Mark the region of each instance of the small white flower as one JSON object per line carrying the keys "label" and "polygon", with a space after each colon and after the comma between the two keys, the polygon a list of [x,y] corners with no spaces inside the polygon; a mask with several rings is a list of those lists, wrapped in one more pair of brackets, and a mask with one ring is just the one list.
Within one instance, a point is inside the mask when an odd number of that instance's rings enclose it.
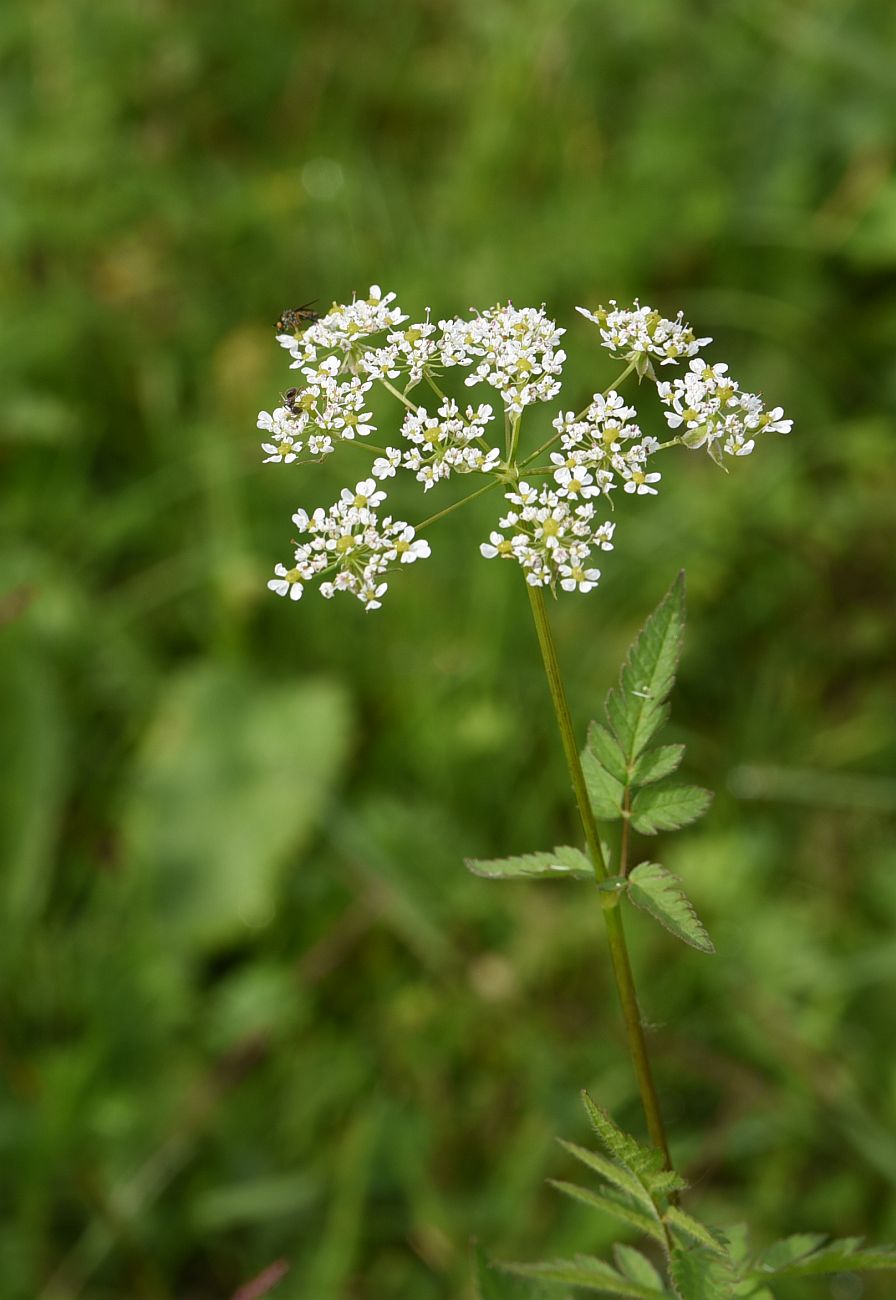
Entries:
{"label": "small white flower", "polygon": [[397,468],[400,466],[402,454],[398,448],[386,448],[386,454],[375,459],[372,466],[372,473],[374,478],[381,481],[395,476]]}
{"label": "small white flower", "polygon": [[641,495],[657,495],[657,490],[652,485],[660,481],[662,475],[658,472],[646,473],[636,468],[630,469],[626,467],[624,471],[625,480],[624,489],[625,493]]}
{"label": "small white flower", "polygon": [[308,440],[308,449],[311,454],[316,456],[323,457],[330,454],[334,449],[334,444],[332,439],[329,435],[319,434],[312,434]]}
{"label": "small white flower", "polygon": [[595,568],[584,569],[579,565],[574,566],[561,566],[560,570],[561,576],[560,585],[563,590],[570,592],[578,590],[583,593],[590,592],[600,579],[600,570]]}
{"label": "small white flower", "polygon": [[484,558],[495,558],[502,555],[511,555],[513,551],[513,547],[511,542],[504,538],[502,534],[496,531],[492,531],[489,536],[489,542],[480,544],[480,552]]}
{"label": "small white flower", "polygon": [[382,599],[388,588],[388,584],[384,582],[378,583],[370,580],[362,584],[357,594],[359,599],[364,603],[366,612],[381,608]]}
{"label": "small white flower", "polygon": [[300,599],[303,593],[303,586],[300,580],[300,573],[297,567],[288,571],[284,565],[278,563],[274,570],[276,577],[268,581],[267,587],[281,597],[289,596],[291,600],[296,601]]}

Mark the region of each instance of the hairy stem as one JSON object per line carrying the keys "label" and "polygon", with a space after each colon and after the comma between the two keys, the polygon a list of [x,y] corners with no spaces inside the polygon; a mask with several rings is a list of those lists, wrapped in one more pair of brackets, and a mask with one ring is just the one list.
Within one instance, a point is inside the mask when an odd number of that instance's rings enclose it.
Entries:
{"label": "hairy stem", "polygon": [[[671,1168],[671,1161],[658,1097],[652,1073],[624,931],[618,891],[600,890],[600,898],[607,931],[612,967],[623,1014],[628,1045],[651,1141],[663,1153],[667,1166]],[[586,785],[542,590],[526,584],[551,697],[582,826],[599,885],[608,879],[609,875]]]}

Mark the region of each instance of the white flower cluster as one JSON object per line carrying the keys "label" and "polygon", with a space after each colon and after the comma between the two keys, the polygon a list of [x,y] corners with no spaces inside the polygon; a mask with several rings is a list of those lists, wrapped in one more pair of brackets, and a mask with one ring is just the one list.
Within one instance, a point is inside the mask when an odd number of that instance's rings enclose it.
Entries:
{"label": "white flower cluster", "polygon": [[578,312],[598,325],[604,347],[619,358],[642,363],[639,368],[645,373],[650,356],[658,358],[662,364],[673,364],[698,352],[701,347],[711,342],[711,338],[697,338],[692,329],[684,320],[681,311],[673,321],[666,318],[649,306],[641,306],[636,299],[634,309],[620,309],[612,299],[609,308],[600,307],[594,312],[582,307],[576,307]]}
{"label": "white flower cluster", "polygon": [[331,355],[316,365],[303,367],[304,387],[289,389],[282,397],[283,404],[271,413],[261,412],[258,417],[257,426],[270,435],[270,441],[262,443],[266,462],[292,463],[305,448],[312,457],[324,457],[334,451],[336,442],[367,436],[376,429],[370,412],[365,410],[367,393],[373,383],[353,376],[346,380],[339,379],[339,360]]}
{"label": "white flower cluster", "polygon": [[793,421],[783,418],[783,409],[779,406],[766,411],[761,396],[741,391],[739,385],[727,374],[728,368],[724,363],[713,365],[698,358],[690,362],[689,369],[683,377],[656,385],[660,400],[671,409],[664,414],[671,429],[683,429],[679,436],[684,445],[691,448],[706,446],[713,458],[720,462],[720,449],[729,455],[742,456],[751,453],[755,445],[755,436],[761,432],[790,433]]}
{"label": "white flower cluster", "polygon": [[527,405],[552,399],[562,387],[559,378],[567,354],[557,346],[565,331],[547,317],[544,309],[526,308],[518,309],[509,304],[494,307],[468,319],[456,318],[440,321],[442,333],[440,345],[441,359],[444,366],[474,366],[474,371],[464,380],[468,387],[483,381],[499,391],[508,412],[518,416]]}
{"label": "white flower cluster", "polygon": [[636,416],[635,408],[626,405],[618,393],[612,390],[607,394],[594,394],[590,406],[580,416],[563,412],[552,423],[560,435],[561,453],[551,453],[550,459],[556,467],[554,479],[566,495],[594,496],[600,493],[607,495],[617,486],[617,477],[622,480],[625,493],[642,495],[657,494],[654,485],[662,478],[658,472],[648,473],[645,468],[647,457],[660,448],[656,439],[644,436],[637,424],[629,422]]}
{"label": "white flower cluster", "polygon": [[612,550],[613,522],[596,522],[595,508],[590,501],[577,502],[576,496],[544,486],[539,489],[520,481],[515,490],[505,493],[505,498],[515,508],[499,521],[501,529],[514,530],[509,538],[494,530],[490,535],[489,542],[481,544],[480,551],[485,558],[504,558],[516,560],[525,571],[526,581],[533,586],[559,586],[566,591],[590,591],[599,579],[601,570],[587,566],[593,546],[606,551]]}
{"label": "white flower cluster", "polygon": [[[430,547],[406,521],[380,516],[386,494],[378,484],[405,469],[426,491],[454,474],[482,473],[501,485],[509,508],[480,550],[484,557],[515,559],[530,585],[587,593],[601,577],[592,554],[613,549],[614,524],[600,517],[618,487],[631,496],[655,495],[662,476],[649,468],[653,454],[668,446],[705,447],[716,462],[751,452],[760,431],[789,432],[793,424],[778,406],[767,410],[760,396],[742,391],[722,364],[712,365],[697,355],[710,338],[698,338],[681,314],[670,320],[648,306],[577,309],[599,327],[603,347],[655,384],[673,437],[663,443],[641,431],[636,411],[614,390],[594,394],[583,412],[560,411],[552,421],[553,436],[527,455],[520,434],[525,408],[557,396],[566,354],[559,344],[565,332],[540,308],[500,305],[462,317],[414,322],[375,284],[366,298],[333,307],[319,318],[304,308],[284,312],[278,327],[295,325],[295,333],[277,335],[301,375],[301,385],[287,389],[275,410],[258,416],[266,461],[285,463],[327,457],[341,442],[360,443],[376,430],[367,395],[378,382],[404,403],[399,446],[367,447],[369,477],[345,489],[332,507],[292,516],[304,536],[296,545],[293,566],[277,565],[270,589],[295,601],[313,578],[325,597],[347,590],[369,609],[379,608],[392,570],[430,555]],[[496,414],[490,404],[464,407],[441,391],[440,382],[452,370],[461,370],[467,388],[484,382],[500,395],[504,416],[500,449],[489,440]],[[408,393],[423,381],[437,394],[436,405],[415,405]],[[686,372],[660,383],[652,366],[689,362]]]}
{"label": "white flower cluster", "polygon": [[311,515],[301,509],[293,515],[293,522],[310,540],[296,546],[293,566],[288,569],[282,563],[275,566],[275,577],[266,585],[277,594],[298,601],[306,583],[318,576],[335,575],[320,584],[320,594],[329,599],[338,591],[349,592],[361,600],[367,611],[379,608],[388,585],[384,578],[393,567],[427,557],[431,554],[429,542],[417,538],[411,525],[388,516],[380,520],[377,511],[387,494],[378,488],[372,478],[357,483],[354,490],[343,489],[339,500],[327,510],[318,507]]}
{"label": "white flower cluster", "polygon": [[[475,408],[468,406],[463,414],[454,400],[446,397],[432,417],[424,406],[407,412],[400,432],[412,446],[402,455],[401,464],[413,473],[426,492],[439,480],[448,478],[453,471],[462,474],[476,471],[489,473],[496,468],[500,459],[499,449],[487,445],[484,436],[485,428],[494,418],[491,406],[486,404]],[[395,471],[390,460],[388,468],[376,462],[372,471],[378,477],[390,476]],[[386,454],[401,454],[390,448]]]}

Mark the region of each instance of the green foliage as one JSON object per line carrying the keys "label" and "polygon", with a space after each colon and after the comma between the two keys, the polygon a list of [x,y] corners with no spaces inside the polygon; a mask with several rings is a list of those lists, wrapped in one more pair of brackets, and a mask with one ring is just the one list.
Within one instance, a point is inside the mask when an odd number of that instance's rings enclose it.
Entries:
{"label": "green foliage", "polygon": [[230,941],[269,920],[291,855],[294,860],[321,815],[346,758],[350,731],[348,704],[340,688],[324,682],[259,682],[248,675],[211,665],[185,671],[172,681],[145,739],[122,822],[134,881],[169,940],[178,945],[210,946]]}
{"label": "green foliage", "polygon": [[668,1291],[651,1286],[645,1287],[632,1280],[606,1262],[592,1256],[578,1255],[572,1260],[559,1259],[539,1264],[509,1264],[504,1267],[520,1276],[543,1281],[563,1283],[603,1295],[629,1297],[635,1300],[651,1300],[658,1296],[668,1296]]}
{"label": "green foliage", "polygon": [[642,753],[631,774],[632,786],[644,786],[661,779],[677,769],[683,758],[685,747],[680,743],[649,748]]}
{"label": "green foliage", "polygon": [[693,822],[703,815],[712,800],[710,792],[695,786],[663,784],[649,786],[635,795],[631,810],[631,824],[636,831],[645,834],[654,834],[658,831],[673,831]]}
{"label": "green foliage", "polygon": [[581,756],[582,766],[590,802],[595,815],[600,821],[619,820],[623,815],[625,785],[606,769],[589,748]]}
{"label": "green foliage", "polygon": [[754,1259],[745,1275],[750,1278],[765,1279],[769,1277],[800,1277],[843,1272],[896,1271],[896,1247],[876,1248],[863,1248],[863,1239],[856,1237],[830,1241],[822,1234],[801,1234],[780,1241]]}
{"label": "green foliage", "polygon": [[0,859],[6,867],[0,886],[6,927],[6,960],[11,960],[30,936],[50,888],[55,838],[58,833],[65,793],[68,740],[64,715],[58,702],[58,682],[48,655],[31,650],[22,636],[12,633],[0,641],[0,767],[5,775],[0,787]]}
{"label": "green foliage", "polygon": [[[711,794],[702,788],[667,780],[683,759],[683,744],[647,746],[668,715],[668,697],[674,683],[684,635],[685,605],[684,576],[682,572],[635,639],[621,670],[619,686],[609,693],[605,707],[608,727],[594,720],[589,726],[587,747],[580,757],[588,795],[595,816],[601,821],[627,819],[635,831],[650,835],[679,828],[698,819],[710,804]],[[656,863],[642,863],[625,878],[614,881],[635,906],[653,916],[673,935],[701,951],[711,953],[716,950],[675,875]],[[495,860],[466,859],[466,866],[475,874],[490,878],[550,878],[559,874],[592,881],[595,875],[585,854],[573,848],[555,848],[552,853],[536,853]]]}
{"label": "green foliage", "polygon": [[609,729],[599,722],[592,722],[582,761],[593,809],[599,819],[629,818],[634,829],[644,834],[676,829],[697,819],[706,809],[712,796],[705,790],[664,780],[680,765],[685,747],[679,744],[648,747],[648,743],[669,717],[668,698],[675,680],[684,635],[685,615],[685,586],[682,572],[634,640],[620,673],[619,686],[608,693],[605,708]]}
{"label": "green foliage", "polygon": [[[683,760],[684,744],[647,745],[669,716],[668,697],[674,684],[683,641],[685,620],[685,586],[682,572],[634,641],[621,670],[619,684],[606,698],[607,727],[597,721],[590,724],[587,747],[581,758],[591,806],[598,820],[626,819],[634,831],[647,835],[678,829],[698,819],[706,810],[713,796],[705,789],[668,780]],[[644,863],[629,874],[624,891],[632,903],[650,914],[675,936],[704,952],[713,953],[714,947],[675,876],[657,864]],[[627,862],[620,863],[622,872],[629,870]]]}
{"label": "green foliage", "polygon": [[675,1295],[681,1300],[731,1300],[735,1278],[733,1261],[726,1257],[720,1257],[717,1252],[704,1249],[675,1247],[671,1253],[669,1272]]}
{"label": "green foliage", "polygon": [[[665,1239],[661,1223],[650,1213],[645,1212],[637,1203],[639,1194],[633,1200],[627,1187],[620,1196],[613,1192],[612,1188],[598,1192],[586,1187],[561,1180],[548,1180],[552,1186],[571,1198],[600,1211],[628,1225],[644,1235],[650,1236],[661,1243]],[[601,1167],[592,1163],[595,1153],[589,1153],[592,1159],[583,1160],[588,1166],[601,1174],[606,1166]],[[614,1174],[610,1173],[606,1180],[613,1185],[616,1180]],[[576,1149],[569,1145],[567,1149],[576,1154]]]}
{"label": "green foliage", "polygon": [[608,721],[623,755],[629,775],[651,739],[667,720],[666,702],[674,683],[684,635],[685,605],[684,574],[680,573],[672,587],[648,619],[629,651],[620,673],[619,686],[609,692],[605,706]]}
{"label": "green foliage", "polygon": [[[896,1248],[863,1249],[860,1237],[829,1242],[824,1235],[804,1234],[790,1237],[761,1252],[751,1254],[745,1238],[738,1248],[715,1228],[705,1224],[678,1205],[678,1193],[687,1187],[683,1179],[664,1167],[661,1152],[645,1146],[619,1128],[604,1109],[582,1094],[588,1118],[606,1154],[601,1154],[565,1141],[560,1145],[611,1187],[598,1192],[562,1181],[551,1184],[576,1201],[620,1221],[650,1239],[652,1258],[622,1242],[613,1243],[613,1264],[590,1255],[541,1263],[513,1263],[502,1266],[519,1276],[560,1283],[608,1295],[674,1297],[678,1300],[733,1300],[738,1297],[768,1300],[767,1281],[853,1271],[896,1271]],[[662,1276],[656,1247],[661,1249]]]}
{"label": "green foliage", "polygon": [[715,949],[704,927],[686,896],[678,878],[656,863],[642,863],[630,873],[627,894],[631,902],[654,917],[668,930],[686,943],[706,953],[713,953]]}
{"label": "green foliage", "polygon": [[[552,732],[524,594],[475,554],[494,520],[493,503],[433,537],[434,555],[371,616],[307,598],[287,611],[263,589],[292,509],[327,504],[370,460],[360,445],[298,474],[258,463],[254,417],[288,381],[270,328],[284,306],[363,291],[372,279],[446,312],[489,299],[548,303],[570,334],[562,402],[577,407],[616,373],[573,304],[633,297],[690,318],[736,374],[799,417],[793,436],[736,463],[726,481],[700,451],[664,471],[659,497],[616,501],[616,551],[601,557],[599,591],[558,600],[556,630],[573,716],[586,720],[660,585],[685,565],[694,634],[676,684],[674,739],[688,739],[687,780],[718,789],[713,815],[653,853],[700,899],[720,956],[672,963],[659,926],[630,925],[646,1017],[662,1025],[659,1075],[674,1082],[677,1150],[708,1154],[699,1189],[725,1224],[747,1215],[760,1242],[806,1227],[892,1239],[896,1158],[892,1047],[896,706],[894,393],[896,196],[892,167],[894,5],[756,1],[557,5],[556,0],[391,6],[385,23],[369,0],[317,5],[44,1],[0,5],[3,58],[0,599],[2,968],[0,1296],[227,1298],[277,1256],[293,1263],[274,1300],[302,1297],[337,1189],[332,1135],[377,1101],[387,1106],[347,1295],[458,1300],[472,1234],[509,1256],[608,1255],[613,1223],[533,1189],[558,1165],[549,1127],[574,1135],[569,1080],[600,1081],[606,1102],[634,1128],[637,1099],[623,1069],[590,887],[489,889],[458,866],[464,856],[568,841],[569,787]],[[274,916],[223,952],[191,948],[190,980],[134,890],[121,827],[148,729],[185,669],[226,663],[265,683],[334,681],[351,701],[355,744],[324,816],[279,867]],[[776,1300],[819,1294],[819,1282],[795,1277],[775,1284]],[[215,809],[190,804],[195,837],[217,838]],[[890,1300],[892,1276],[867,1273],[863,1300]],[[469,478],[426,494],[434,511],[470,486]]]}
{"label": "green foliage", "polygon": [[663,1293],[663,1281],[653,1264],[641,1252],[621,1243],[616,1243],[613,1248],[614,1261],[620,1272],[638,1285]]}
{"label": "green foliage", "polygon": [[540,878],[545,879],[563,877],[594,880],[594,869],[584,852],[568,846],[560,846],[549,852],[543,852],[492,860],[465,859],[465,864],[472,873],[481,877],[499,879]]}

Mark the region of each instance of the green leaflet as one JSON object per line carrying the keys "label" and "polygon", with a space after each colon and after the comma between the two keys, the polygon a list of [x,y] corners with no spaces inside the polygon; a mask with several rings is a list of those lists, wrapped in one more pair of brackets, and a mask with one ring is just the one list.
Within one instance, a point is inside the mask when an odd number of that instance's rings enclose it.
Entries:
{"label": "green leaflet", "polygon": [[567,878],[594,880],[594,872],[592,864],[583,852],[570,846],[560,846],[549,852],[542,852],[491,860],[465,859],[465,864],[472,873],[482,877],[498,879]]}
{"label": "green leaflet", "polygon": [[596,817],[600,820],[614,820],[621,817],[624,791],[623,784],[607,771],[590,750],[586,749],[582,755],[582,766],[590,803]]}
{"label": "green leaflet", "polygon": [[642,834],[653,834],[661,830],[675,830],[696,820],[705,812],[712,799],[712,793],[698,786],[657,784],[646,787],[638,792],[633,801],[631,811],[631,825]]}
{"label": "green leaflet", "polygon": [[621,783],[626,784],[628,780],[628,771],[625,758],[617,742],[607,729],[600,722],[592,721],[589,726],[588,735],[588,749],[604,768]]}
{"label": "green leaflet", "polygon": [[720,1239],[720,1235],[708,1228],[698,1220],[677,1206],[672,1205],[664,1212],[663,1219],[676,1238],[685,1238],[685,1244],[695,1243],[711,1251],[724,1255],[727,1248]]}
{"label": "green leaflet", "polygon": [[662,1279],[654,1266],[640,1251],[621,1243],[616,1243],[613,1247],[613,1255],[618,1271],[637,1285],[663,1293],[664,1287]]}
{"label": "green leaflet", "polygon": [[672,1254],[670,1272],[676,1295],[682,1300],[728,1300],[735,1294],[733,1289],[736,1279],[732,1263],[729,1258],[723,1259],[716,1254],[699,1248],[687,1250],[676,1248]]}
{"label": "green leaflet", "polygon": [[511,1263],[501,1266],[520,1276],[541,1280],[565,1283],[605,1295],[629,1297],[633,1300],[652,1300],[656,1297],[666,1297],[669,1293],[664,1289],[643,1286],[624,1276],[606,1262],[591,1256],[578,1255],[572,1260],[555,1260],[532,1264]]}
{"label": "green leaflet", "polygon": [[685,894],[678,878],[657,863],[641,863],[629,875],[628,896],[635,905],[650,914],[675,936],[701,951],[712,954],[715,950],[713,944]]}
{"label": "green leaflet", "polygon": [[645,1146],[619,1128],[604,1109],[594,1102],[587,1092],[583,1091],[581,1095],[592,1128],[606,1150],[619,1163],[640,1178],[644,1174],[651,1175],[663,1171],[663,1156],[656,1148]]}
{"label": "green leaflet", "polygon": [[761,1253],[753,1263],[759,1272],[774,1272],[808,1256],[823,1246],[828,1239],[825,1234],[806,1233],[794,1235],[778,1241]]}
{"label": "green leaflet", "polygon": [[600,1192],[596,1192],[586,1187],[560,1180],[550,1179],[549,1184],[567,1196],[622,1222],[645,1235],[653,1237],[656,1241],[663,1243],[665,1239],[663,1230],[660,1222],[646,1213],[626,1197],[609,1189]]}
{"label": "green leaflet", "polygon": [[637,761],[631,776],[632,786],[642,786],[658,781],[679,767],[686,747],[682,744],[671,744],[646,749]]}
{"label": "green leaflet", "polygon": [[813,1234],[803,1234],[778,1242],[755,1260],[747,1276],[754,1278],[807,1276],[840,1272],[881,1270],[896,1271],[896,1248],[886,1247],[862,1249],[862,1238],[849,1238],[830,1241],[825,1245],[821,1244],[827,1239]]}
{"label": "green leaflet", "polygon": [[560,1145],[577,1159],[623,1193],[635,1201],[651,1215],[658,1218],[651,1195],[640,1179],[629,1169],[595,1152],[561,1139]]}
{"label": "green leaflet", "polygon": [[664,704],[674,683],[684,631],[685,603],[684,573],[680,573],[669,592],[649,618],[631,648],[621,671],[619,686],[608,694],[606,705],[607,716],[629,768],[668,716]]}

